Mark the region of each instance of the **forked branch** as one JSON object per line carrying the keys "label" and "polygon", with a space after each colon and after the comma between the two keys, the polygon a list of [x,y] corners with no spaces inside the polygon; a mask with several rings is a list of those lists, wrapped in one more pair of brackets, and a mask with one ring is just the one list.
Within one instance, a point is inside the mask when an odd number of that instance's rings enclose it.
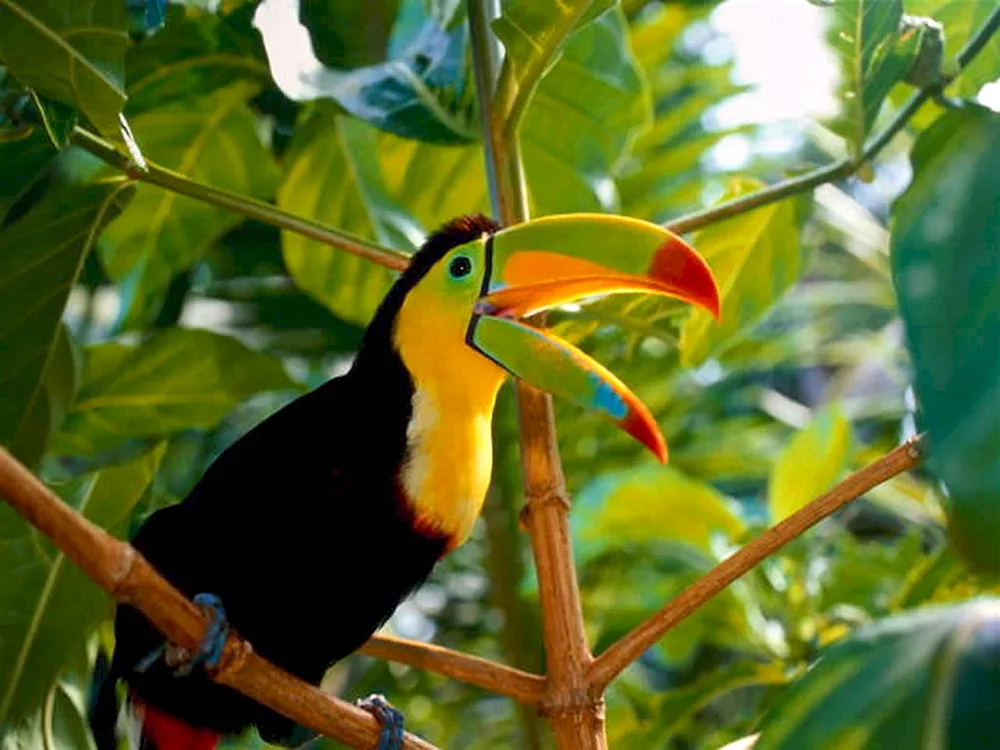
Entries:
{"label": "forked branch", "polygon": [[893,477],[918,465],[923,458],[924,436],[920,435],[901,445],[874,463],[851,475],[827,493],[817,498],[763,533],[692,584],[655,614],[635,628],[597,657],[588,674],[591,692],[598,696],[614,678],[671,629],[695,612],[729,585],[817,523],[873,488]]}
{"label": "forked branch", "polygon": [[[0,446],[0,492],[18,513],[52,539],[68,558],[116,598],[137,608],[173,643],[192,650],[197,648],[208,622],[192,603],[157,573],[134,548],[108,534],[61,501],[5,449]],[[254,653],[247,642],[232,633],[227,641],[220,670],[212,676],[215,681],[233,688],[301,724],[353,747],[366,748],[375,747],[381,727],[369,713],[353,705],[330,696],[280,669]],[[434,750],[434,746],[408,733],[403,744],[406,750]]]}

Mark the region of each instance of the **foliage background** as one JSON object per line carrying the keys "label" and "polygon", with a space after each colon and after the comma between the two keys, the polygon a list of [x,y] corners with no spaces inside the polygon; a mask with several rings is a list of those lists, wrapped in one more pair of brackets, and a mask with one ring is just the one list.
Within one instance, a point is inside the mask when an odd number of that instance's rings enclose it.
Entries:
{"label": "foliage background", "polygon": [[[458,0],[302,0],[301,20],[290,2],[63,0],[29,3],[0,0],[0,389],[0,439],[90,519],[125,536],[152,510],[182,498],[217,452],[273,409],[347,367],[366,321],[392,278],[390,270],[301,236],[147,183],[133,183],[80,147],[74,124],[120,143],[119,109],[145,158],[188,177],[405,251],[453,215],[489,208],[464,8]],[[588,630],[598,652],[741,543],[916,432],[917,399],[945,435],[949,415],[984,414],[970,439],[980,447],[974,487],[958,487],[970,469],[944,450],[931,468],[952,489],[952,506],[925,472],[895,478],[769,560],[665,637],[608,690],[608,729],[612,747],[715,748],[765,726],[779,747],[807,665],[857,628],[928,603],[970,599],[993,584],[968,572],[956,549],[981,571],[997,570],[995,536],[974,527],[996,523],[996,434],[989,387],[961,377],[975,351],[985,377],[1000,373],[986,341],[999,339],[996,295],[969,283],[954,258],[957,245],[987,283],[997,271],[998,117],[967,102],[1000,73],[1000,43],[995,38],[938,101],[927,103],[879,158],[854,175],[697,232],[693,241],[718,274],[725,296],[722,326],[664,302],[620,297],[556,314],[553,325],[620,375],[654,411],[672,450],[669,468],[656,467],[630,440],[586,413],[556,404]],[[896,115],[913,86],[904,79],[928,41],[898,31],[902,13],[933,16],[944,25],[944,67],[995,9],[989,0],[644,2],[596,3],[539,82],[520,131],[533,214],[608,210],[661,222],[850,155]],[[92,747],[85,723],[88,673],[110,641],[108,600],[3,505],[0,518],[0,735],[5,747]],[[505,388],[495,418],[496,468],[488,508],[470,543],[448,558],[389,624],[394,631],[540,671],[542,659],[530,552],[515,520],[521,501],[513,398]],[[827,33],[830,66],[830,116],[775,121],[765,113],[726,119],[747,89],[734,75],[733,41],[721,27],[719,5],[755,6],[762,25],[778,4],[792,4]],[[551,743],[540,721],[501,699],[430,674],[357,656],[330,670],[328,686],[349,697],[384,691],[406,713],[409,728],[446,748],[546,747]],[[537,18],[511,0],[495,30],[513,55],[526,55],[557,12],[545,2]],[[900,280],[908,260],[926,251],[939,279],[960,279],[954,299],[924,300]],[[839,706],[821,720],[827,737],[847,721],[870,731],[886,719]],[[952,194],[967,196],[961,221],[953,204],[944,227],[917,226]],[[853,685],[863,706],[884,697],[876,680]],[[70,44],[70,53],[23,18],[23,9]],[[972,332],[957,352],[945,339],[963,324]],[[784,30],[800,44],[812,26]],[[308,34],[320,63],[301,55]],[[947,311],[966,309],[980,317],[948,319]],[[252,735],[228,747],[261,747]],[[934,321],[950,325],[934,340]]]}

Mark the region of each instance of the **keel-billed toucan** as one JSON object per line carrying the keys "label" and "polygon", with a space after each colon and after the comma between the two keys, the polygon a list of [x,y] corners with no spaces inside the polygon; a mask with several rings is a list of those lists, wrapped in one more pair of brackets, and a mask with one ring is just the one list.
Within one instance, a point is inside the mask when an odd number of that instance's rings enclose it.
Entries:
{"label": "keel-billed toucan", "polygon": [[[426,577],[440,558],[467,539],[483,503],[492,472],[491,419],[497,392],[507,374],[605,415],[665,461],[667,448],[648,410],[617,378],[573,346],[522,321],[533,313],[590,296],[621,292],[662,293],[719,313],[718,291],[709,267],[686,243],[659,226],[623,217],[582,214],[548,217],[503,229],[483,216],[457,218],[430,236],[392,287],[370,323],[350,371],[281,408],[222,452],[183,503],[156,511],[141,527],[132,543],[156,569],[187,596],[216,596],[233,628],[262,656],[310,683],[318,684],[330,665],[360,647]],[[211,681],[200,667],[182,676],[163,654],[163,636],[133,607],[121,604],[115,619],[115,653],[91,720],[101,749],[114,747],[115,681],[124,680],[148,750],[209,750],[219,738],[255,725],[266,740],[289,741],[293,723],[234,691]]]}

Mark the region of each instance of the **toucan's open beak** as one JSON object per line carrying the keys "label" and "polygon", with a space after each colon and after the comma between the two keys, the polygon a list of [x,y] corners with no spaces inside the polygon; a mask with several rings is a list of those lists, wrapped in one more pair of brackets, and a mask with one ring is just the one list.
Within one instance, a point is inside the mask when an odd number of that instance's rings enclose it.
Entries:
{"label": "toucan's open beak", "polygon": [[649,448],[662,462],[668,457],[665,442],[647,408],[618,378],[580,350],[548,333],[520,322],[526,316],[587,297],[616,293],[635,292],[674,297],[702,307],[718,318],[720,309],[718,287],[707,263],[679,237],[655,224],[629,218],[600,214],[572,214],[541,218],[501,230],[487,241],[487,261],[490,271],[468,332],[468,343],[515,376],[539,388],[603,414]]}

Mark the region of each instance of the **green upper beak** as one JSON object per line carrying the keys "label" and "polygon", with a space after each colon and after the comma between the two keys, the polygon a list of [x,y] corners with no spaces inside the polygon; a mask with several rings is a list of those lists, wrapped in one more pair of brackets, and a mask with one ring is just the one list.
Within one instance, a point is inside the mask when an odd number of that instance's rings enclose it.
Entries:
{"label": "green upper beak", "polygon": [[720,306],[718,288],[708,264],[682,239],[660,226],[635,219],[603,214],[572,214],[546,217],[503,229],[486,240],[488,277],[467,334],[468,343],[518,378],[545,391],[601,413],[645,445],[663,462],[667,455],[665,442],[647,408],[621,381],[594,360],[565,341],[522,322],[523,318],[550,308],[592,296],[619,293],[648,293],[678,298],[708,310],[718,319]]}

